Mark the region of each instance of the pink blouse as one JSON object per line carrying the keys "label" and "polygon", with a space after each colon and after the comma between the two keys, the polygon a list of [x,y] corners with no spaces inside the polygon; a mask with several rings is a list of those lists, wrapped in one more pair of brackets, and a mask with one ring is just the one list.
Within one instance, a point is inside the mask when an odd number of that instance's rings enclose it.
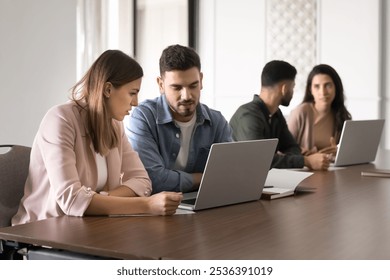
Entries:
{"label": "pink blouse", "polygon": [[[43,118],[33,144],[32,148],[28,178],[25,185],[24,196],[21,201],[17,214],[12,219],[13,225],[64,215],[77,216],[82,216],[88,207],[93,196],[96,192],[97,180],[97,169],[93,145],[87,136],[86,127],[86,112],[78,107],[73,101],[51,108]],[[144,196],[145,191],[151,191],[151,182],[145,169],[137,154],[132,148],[126,137],[122,122],[114,121],[118,128],[121,136],[118,147],[111,150],[107,156],[107,184],[112,190],[122,185],[126,185],[140,196]]]}
{"label": "pink blouse", "polygon": [[321,118],[316,119],[315,114],[315,109],[313,103],[302,103],[290,112],[290,114],[287,119],[288,128],[296,141],[301,147],[303,153],[310,151],[317,151],[330,146],[330,137],[336,137],[334,132],[335,130],[334,118],[332,114],[329,114]]}

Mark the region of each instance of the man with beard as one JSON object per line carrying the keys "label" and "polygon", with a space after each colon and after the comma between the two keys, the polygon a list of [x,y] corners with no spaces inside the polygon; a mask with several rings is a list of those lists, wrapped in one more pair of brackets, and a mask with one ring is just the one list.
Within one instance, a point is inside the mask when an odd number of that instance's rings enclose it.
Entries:
{"label": "man with beard", "polygon": [[295,83],[295,79],[297,72],[294,66],[284,61],[275,60],[267,63],[264,67],[261,76],[261,87],[260,94],[254,96],[252,101],[239,107],[230,120],[230,125],[233,130],[233,137],[236,141],[279,138],[277,150],[272,163],[272,167],[277,168],[301,168],[305,166],[313,170],[327,170],[329,166],[329,157],[325,154],[317,153],[306,156],[301,155],[301,149],[292,136],[287,126],[286,121],[279,106],[288,106],[293,96]]}
{"label": "man with beard", "polygon": [[153,193],[164,191],[189,192],[197,190],[199,186],[212,143],[229,142],[233,141],[231,128],[226,120],[219,111],[211,109],[200,102],[203,75],[201,71],[201,65],[199,56],[193,49],[179,45],[173,45],[168,47],[163,51],[159,61],[160,75],[157,80],[161,95],[153,100],[146,100],[133,109],[132,115],[125,120],[125,127],[128,138],[133,147],[138,153],[152,181]]}

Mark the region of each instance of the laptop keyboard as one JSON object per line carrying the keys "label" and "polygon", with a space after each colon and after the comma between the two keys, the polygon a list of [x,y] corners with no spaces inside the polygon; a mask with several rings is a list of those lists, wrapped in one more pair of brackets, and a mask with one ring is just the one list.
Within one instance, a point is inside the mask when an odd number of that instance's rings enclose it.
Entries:
{"label": "laptop keyboard", "polygon": [[194,205],[196,200],[196,198],[192,198],[194,199],[186,199],[181,201],[181,203],[192,205]]}

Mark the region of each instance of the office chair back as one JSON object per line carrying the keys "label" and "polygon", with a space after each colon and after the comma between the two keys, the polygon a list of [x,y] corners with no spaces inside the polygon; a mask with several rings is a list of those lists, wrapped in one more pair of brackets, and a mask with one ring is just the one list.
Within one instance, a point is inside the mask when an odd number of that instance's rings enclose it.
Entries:
{"label": "office chair back", "polygon": [[24,192],[24,187],[28,173],[30,158],[31,148],[17,145],[0,145],[0,148],[10,148],[10,150],[4,153],[0,153],[0,227],[11,226],[11,219],[16,213],[18,209],[21,198],[22,199]]}
{"label": "office chair back", "polygon": [[[11,219],[16,213],[24,193],[24,187],[28,173],[30,158],[31,148],[29,147],[14,145],[0,145],[0,227],[11,226]],[[25,244],[18,244],[18,242],[8,242],[0,240],[0,259],[20,259],[23,257],[17,252],[21,248],[25,248],[24,254],[26,259],[37,260],[49,260],[53,259],[57,260],[80,259],[112,259],[61,250],[37,247]],[[7,153],[1,153],[1,148],[11,148]]]}

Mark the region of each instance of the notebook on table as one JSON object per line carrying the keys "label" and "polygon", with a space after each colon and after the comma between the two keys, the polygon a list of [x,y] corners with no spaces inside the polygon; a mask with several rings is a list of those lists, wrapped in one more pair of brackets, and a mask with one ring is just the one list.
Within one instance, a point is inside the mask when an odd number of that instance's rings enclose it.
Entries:
{"label": "notebook on table", "polygon": [[222,143],[216,143],[211,146],[208,158],[198,192],[185,194],[179,208],[191,210],[199,210],[234,204],[260,199],[266,178],[271,165],[278,141],[278,139],[268,139],[264,140],[258,140],[234,142]]}
{"label": "notebook on table", "polygon": [[368,163],[375,160],[384,125],[384,119],[379,119],[377,120],[351,120],[345,121],[343,127],[334,164],[332,166],[344,166]]}
{"label": "notebook on table", "polygon": [[270,200],[294,195],[299,188],[301,192],[311,192],[315,190],[315,188],[305,188],[299,187],[299,184],[305,179],[313,174],[313,172],[295,171],[297,170],[286,169],[272,168],[268,173],[268,174],[262,194],[261,199],[265,199]]}

